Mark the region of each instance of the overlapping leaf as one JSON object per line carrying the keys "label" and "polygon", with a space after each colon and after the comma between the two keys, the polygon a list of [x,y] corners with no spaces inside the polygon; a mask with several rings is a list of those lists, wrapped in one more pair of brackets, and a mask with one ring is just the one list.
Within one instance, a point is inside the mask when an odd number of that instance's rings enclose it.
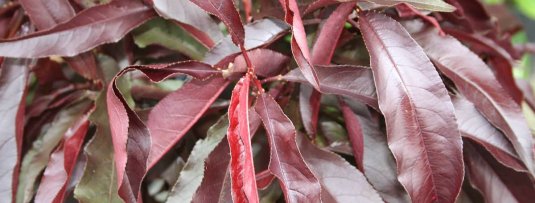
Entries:
{"label": "overlapping leaf", "polygon": [[105,43],[115,42],[119,40],[128,32],[155,15],[151,9],[138,1],[112,1],[111,3],[90,8],[81,12],[75,17],[50,29],[45,30],[17,38],[4,40],[0,40],[0,55],[8,57],[29,58],[39,58],[54,55],[69,56],[73,56]]}
{"label": "overlapping leaf", "polygon": [[[371,69],[366,67],[346,65],[333,65],[329,66],[319,66],[315,69],[318,76],[320,87],[319,89],[322,93],[339,95],[344,96],[363,103],[377,109],[377,101],[376,92]],[[283,76],[284,80],[295,82],[306,83],[307,81],[299,69],[295,69]]]}
{"label": "overlapping leaf", "polygon": [[245,37],[245,32],[241,21],[240,16],[232,0],[189,0],[207,12],[212,14],[218,17],[226,25],[234,43],[240,46],[243,46]]}
{"label": "overlapping leaf", "polygon": [[382,14],[374,13],[361,13],[359,21],[359,25],[371,57],[371,65],[378,93],[379,108],[385,117],[387,128],[389,146],[397,160],[398,172],[398,178],[415,202],[453,202],[459,194],[464,174],[462,156],[462,142],[458,130],[453,106],[446,89],[434,67],[422,50],[399,23]]}
{"label": "overlapping leaf", "polygon": [[179,177],[174,186],[168,198],[167,202],[191,202],[194,194],[200,185],[205,171],[205,161],[225,136],[228,125],[228,121],[225,115],[215,124],[208,130],[206,138],[197,142],[190,155],[187,162],[181,172]]}
{"label": "overlapping leaf", "polygon": [[321,198],[322,202],[384,202],[372,186],[367,181],[363,174],[356,169],[339,156],[333,153],[321,150],[312,144],[301,135],[297,140],[299,147],[303,154],[304,159],[321,184]]}
{"label": "overlapping leaf", "polygon": [[255,110],[259,115],[263,122],[268,138],[271,153],[270,160],[269,169],[279,180],[287,202],[313,202],[320,199],[320,184],[303,159],[296,142],[296,132],[292,123],[282,110],[274,99],[270,95],[263,93],[258,98],[255,106]]}
{"label": "overlapping leaf", "polygon": [[21,157],[21,150],[23,134],[23,119],[25,104],[24,100],[28,71],[27,66],[29,61],[16,59],[6,59],[1,63],[0,72],[0,100],[2,101],[0,105],[0,144],[0,161],[3,163],[0,168],[0,196],[4,197],[6,201],[11,202],[12,198],[15,193],[17,185],[18,164]]}
{"label": "overlapping leaf", "polygon": [[441,72],[453,80],[459,91],[465,95],[486,118],[495,126],[502,130],[512,144],[519,156],[531,170],[533,162],[532,147],[533,139],[529,129],[520,108],[502,87],[488,66],[476,55],[454,38],[449,36],[442,37],[437,34],[435,30],[427,30],[414,35],[416,40],[420,43],[430,57],[435,63]]}
{"label": "overlapping leaf", "polygon": [[474,105],[461,96],[457,96],[452,99],[456,110],[456,116],[458,120],[459,129],[463,137],[467,138],[483,146],[501,163],[518,171],[526,171],[527,169],[525,164],[520,161],[511,144],[502,133],[489,123],[486,118],[477,111]]}

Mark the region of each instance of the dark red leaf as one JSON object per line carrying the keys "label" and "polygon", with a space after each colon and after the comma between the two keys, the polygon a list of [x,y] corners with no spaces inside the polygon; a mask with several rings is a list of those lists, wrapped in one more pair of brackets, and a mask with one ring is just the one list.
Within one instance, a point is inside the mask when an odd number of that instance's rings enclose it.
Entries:
{"label": "dark red leaf", "polygon": [[0,55],[8,57],[29,58],[38,58],[52,55],[73,56],[105,43],[115,42],[119,40],[128,32],[139,25],[155,16],[154,12],[148,7],[138,1],[112,1],[111,3],[90,8],[79,13],[77,16],[66,22],[49,29],[30,34],[22,37],[4,40],[0,40]]}
{"label": "dark red leaf", "polygon": [[230,122],[227,133],[227,137],[230,148],[231,159],[230,162],[230,170],[232,190],[232,198],[234,202],[259,202],[253,160],[250,131],[249,130],[249,115],[248,111],[249,107],[249,100],[250,76],[246,75],[237,83],[232,92],[231,101],[229,108],[228,115]]}
{"label": "dark red leaf", "polygon": [[192,202],[195,203],[206,203],[204,202],[223,203],[232,202],[231,192],[230,175],[228,170],[230,161],[229,144],[227,140],[223,139],[214,150],[210,155],[206,161],[205,172],[204,178],[199,189],[197,191],[193,198]]}
{"label": "dark red leaf", "polygon": [[316,0],[308,5],[303,13],[305,15],[318,9],[324,7],[334,4],[338,3],[338,1],[336,0]]}
{"label": "dark red leaf", "polygon": [[128,105],[116,85],[116,79],[122,75],[125,71],[119,73],[109,85],[107,93],[107,99],[108,113],[114,149],[114,154],[117,173],[117,178],[119,185],[119,194],[123,200],[128,203],[134,203],[138,201],[140,193],[141,183],[147,168],[147,163],[151,145],[151,139],[149,130],[132,109]]}
{"label": "dark red leaf", "polygon": [[245,32],[241,21],[240,16],[234,4],[233,0],[189,0],[203,9],[207,12],[212,14],[218,17],[226,25],[234,43],[240,46],[244,46]]}
{"label": "dark red leaf", "polygon": [[[378,110],[377,103],[376,91],[371,69],[366,67],[347,65],[333,65],[331,66],[318,66],[317,70],[320,87],[320,92],[328,94],[333,94],[347,97],[368,105]],[[299,69],[295,69],[283,76],[284,80],[295,82],[306,83],[306,80]]]}
{"label": "dark red leaf", "polygon": [[353,111],[345,103],[342,98],[339,98],[340,107],[342,111],[349,139],[353,150],[353,154],[355,158],[357,167],[364,174],[363,156],[364,150],[364,141],[362,129],[359,120]]}
{"label": "dark red leaf", "polygon": [[175,145],[198,120],[208,108],[222,92],[229,83],[220,77],[215,77],[205,81],[194,79],[176,91],[163,98],[151,111],[148,118],[147,125],[151,132],[152,142],[151,153],[149,159],[149,168],[155,165],[160,158]]}
{"label": "dark red leaf", "polygon": [[269,171],[271,170],[265,170],[261,172],[256,174],[256,179],[257,185],[259,189],[265,189],[270,186],[273,181],[275,178],[275,176]]}
{"label": "dark red leaf", "polygon": [[255,106],[255,110],[261,118],[267,133],[271,153],[269,165],[269,169],[278,179],[285,196],[286,202],[314,202],[320,200],[320,184],[303,159],[296,142],[296,131],[291,121],[284,113],[278,104],[269,94],[264,93],[258,96]]}
{"label": "dark red leaf", "polygon": [[535,184],[528,174],[517,172],[503,166],[491,157],[485,151],[467,141],[464,146],[465,154],[464,152],[467,169],[467,176],[472,186],[481,192],[486,202],[531,202],[535,197]]}
{"label": "dark red leaf", "polygon": [[67,189],[67,184],[70,180],[80,151],[81,151],[83,142],[89,126],[88,118],[91,111],[78,119],[66,132],[60,145],[52,155],[41,180],[35,199],[36,202],[52,202],[57,203],[64,202],[66,187]]}
{"label": "dark red leaf", "polygon": [[457,122],[459,126],[459,129],[463,137],[469,139],[482,146],[487,150],[501,163],[518,171],[527,171],[526,167],[519,159],[515,152],[513,147],[503,134],[488,122],[486,118],[477,111],[474,105],[461,96],[455,96],[452,100],[455,107]]}
{"label": "dark red leaf", "polygon": [[[205,44],[206,46],[211,47],[217,42],[223,38],[223,35],[219,29],[218,25],[214,21],[207,13],[189,0],[153,0],[154,7],[159,14],[162,17],[180,22],[180,23],[190,25],[188,26],[182,26],[187,30],[195,37]],[[193,29],[187,29],[191,27]]]}
{"label": "dark red leaf", "polygon": [[21,158],[21,151],[23,135],[25,100],[25,95],[29,61],[16,59],[5,59],[0,67],[0,102],[0,135],[0,162],[2,163],[0,169],[0,196],[7,202],[12,202],[18,183],[18,174],[19,162]]}
{"label": "dark red leaf", "polygon": [[508,52],[493,41],[492,40],[477,34],[471,34],[447,28],[443,30],[448,34],[449,34],[463,42],[471,45],[471,50],[479,54],[484,54],[489,56],[489,62],[494,70],[498,80],[502,86],[517,103],[520,104],[523,98],[522,93],[516,85],[512,71],[513,69],[514,60]]}
{"label": "dark red leaf", "polygon": [[[365,176],[341,157],[333,153],[319,149],[302,136],[298,136],[297,141],[300,149],[307,164],[319,181],[321,185],[321,198],[322,202],[330,203],[341,202],[384,202],[372,186],[367,181]],[[317,198],[312,202],[318,202]]]}
{"label": "dark red leaf", "polygon": [[420,43],[430,57],[441,71],[456,84],[458,90],[470,100],[481,113],[495,126],[502,130],[512,144],[519,156],[531,170],[533,162],[532,147],[533,142],[531,133],[522,113],[520,106],[508,95],[506,90],[502,88],[500,84],[488,66],[476,55],[454,38],[449,36],[442,37],[437,35],[435,30],[427,30],[414,35],[415,39]]}
{"label": "dark red leaf", "polygon": [[316,89],[320,90],[319,80],[317,75],[315,71],[311,60],[311,56],[308,45],[305,31],[298,6],[295,0],[280,0],[279,2],[282,4],[285,11],[285,19],[288,24],[292,25],[292,34],[291,47],[292,53],[303,74],[304,78]]}
{"label": "dark red leaf", "polygon": [[386,119],[387,131],[389,146],[397,160],[398,172],[398,178],[409,194],[413,202],[454,202],[459,193],[464,174],[464,170],[462,158],[462,144],[461,137],[458,131],[453,106],[446,89],[434,67],[422,50],[399,23],[382,14],[370,12],[359,14],[359,25],[370,54],[371,65],[378,93],[379,107]]}
{"label": "dark red leaf", "polygon": [[70,4],[68,0],[51,0],[47,1],[35,0],[20,0],[19,2],[24,9],[26,14],[28,15],[30,19],[37,28],[39,30],[44,30],[53,27],[58,24],[62,23],[74,17],[76,13]]}
{"label": "dark red leaf", "polygon": [[[282,72],[287,66],[289,62],[289,57],[278,52],[273,51],[269,49],[265,49],[259,48],[247,52],[252,65],[254,69],[257,76],[266,77],[272,77],[276,76]],[[237,78],[245,73],[247,69],[247,65],[243,55],[238,55],[234,60],[233,66],[229,67],[229,69],[223,71],[224,78],[225,77]]]}
{"label": "dark red leaf", "polygon": [[[299,91],[299,108],[303,125],[307,133],[311,138],[315,138],[318,124],[318,117],[320,109],[321,93],[314,89],[310,86],[306,84],[301,84]],[[307,83],[306,79],[302,78],[302,83]],[[297,69],[294,70],[298,71]]]}

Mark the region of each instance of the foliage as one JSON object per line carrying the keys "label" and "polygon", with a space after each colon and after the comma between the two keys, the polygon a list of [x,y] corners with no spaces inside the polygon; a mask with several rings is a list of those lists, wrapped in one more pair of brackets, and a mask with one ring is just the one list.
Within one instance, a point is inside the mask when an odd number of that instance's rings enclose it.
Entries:
{"label": "foliage", "polygon": [[109,1],[63,0],[0,0],[0,170],[0,194],[3,202],[230,202],[527,202],[535,200],[533,125],[535,98],[529,81],[529,71],[522,72],[520,80],[514,77],[519,62],[534,45],[513,43],[512,38],[522,31],[521,25],[501,12],[491,13],[477,0],[196,0],[113,0]]}

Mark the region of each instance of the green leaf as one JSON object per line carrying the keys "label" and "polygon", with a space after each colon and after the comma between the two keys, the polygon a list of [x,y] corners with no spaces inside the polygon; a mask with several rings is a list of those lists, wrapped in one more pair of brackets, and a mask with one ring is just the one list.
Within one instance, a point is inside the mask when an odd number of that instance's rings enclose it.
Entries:
{"label": "green leaf", "polygon": [[96,109],[90,117],[90,121],[96,125],[97,129],[94,137],[90,140],[85,149],[85,154],[87,162],[81,179],[74,191],[74,195],[81,203],[92,202],[120,203],[123,202],[118,193],[118,187],[115,167],[113,146],[107,112],[106,99],[106,92],[101,92],[96,102]]}
{"label": "green leaf", "polygon": [[219,121],[210,128],[207,133],[207,137],[203,140],[197,141],[189,157],[187,162],[180,173],[179,177],[172,190],[167,202],[191,202],[193,196],[200,185],[204,176],[205,161],[210,154],[221,141],[225,137],[229,123],[226,114],[219,119]]}
{"label": "green leaf", "polygon": [[78,103],[59,112],[48,128],[44,128],[44,131],[33,144],[31,148],[24,157],[22,162],[16,199],[16,203],[26,203],[31,201],[35,193],[35,184],[37,179],[44,169],[49,161],[50,155],[61,140],[66,132],[74,123],[84,113],[90,102],[86,100]]}
{"label": "green leaf", "polygon": [[516,7],[526,16],[534,20],[535,20],[535,1],[531,0],[515,0]]}
{"label": "green leaf", "polygon": [[179,26],[169,21],[160,18],[156,18],[144,24],[135,30],[134,31],[134,40],[137,46],[143,48],[152,44],[157,44],[179,52],[195,60],[201,60],[208,49],[201,44],[186,31]]}

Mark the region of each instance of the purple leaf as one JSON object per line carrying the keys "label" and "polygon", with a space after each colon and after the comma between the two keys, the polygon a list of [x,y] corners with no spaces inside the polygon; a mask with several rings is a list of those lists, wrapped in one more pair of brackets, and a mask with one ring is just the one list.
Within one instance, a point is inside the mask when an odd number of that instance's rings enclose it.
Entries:
{"label": "purple leaf", "polygon": [[502,130],[512,144],[519,156],[525,163],[531,171],[532,169],[533,160],[532,149],[533,142],[531,133],[528,127],[519,105],[510,97],[497,80],[492,71],[480,58],[454,38],[449,36],[442,37],[437,34],[436,30],[430,29],[414,35],[416,40],[420,43],[426,52],[435,63],[439,70],[454,82],[461,93],[474,104],[477,109],[495,126]]}
{"label": "purple leaf", "polygon": [[271,153],[269,165],[269,170],[276,176],[279,181],[287,202],[312,202],[320,200],[320,184],[303,159],[296,142],[296,132],[292,123],[274,99],[268,94],[264,93],[258,96],[255,106],[255,110],[259,115],[263,122],[268,138]]}
{"label": "purple leaf", "polygon": [[464,174],[461,137],[458,131],[453,105],[443,83],[433,65],[422,50],[399,23],[382,14],[370,12],[360,14],[359,21],[360,29],[370,54],[371,65],[378,93],[379,108],[385,117],[386,121],[389,146],[397,160],[398,172],[398,178],[407,190],[413,202],[454,202],[459,193]]}
{"label": "purple leaf", "polygon": [[21,37],[4,40],[0,40],[0,55],[8,57],[27,58],[40,58],[53,55],[69,56],[73,56],[96,47],[101,44],[115,42],[121,39],[125,34],[139,25],[155,16],[154,12],[148,7],[138,1],[112,1],[111,3],[90,8],[81,12],[75,17],[50,29],[44,30]]}

